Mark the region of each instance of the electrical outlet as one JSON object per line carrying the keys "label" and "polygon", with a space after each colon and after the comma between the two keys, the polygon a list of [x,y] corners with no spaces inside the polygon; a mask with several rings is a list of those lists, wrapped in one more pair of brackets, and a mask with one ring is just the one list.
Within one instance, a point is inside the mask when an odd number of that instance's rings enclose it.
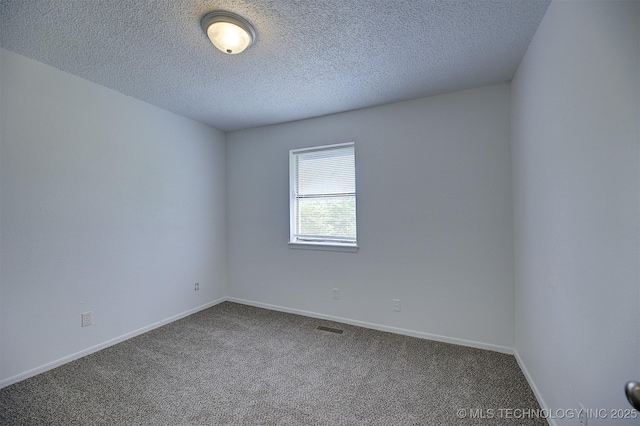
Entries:
{"label": "electrical outlet", "polygon": [[338,300],[339,298],[339,289],[337,288],[333,288],[333,299]]}
{"label": "electrical outlet", "polygon": [[397,312],[400,312],[401,310],[401,304],[400,299],[392,299],[393,303],[393,310]]}
{"label": "electrical outlet", "polygon": [[195,291],[199,291],[199,283],[195,283],[194,290]]}
{"label": "electrical outlet", "polygon": [[86,327],[92,325],[92,313],[90,310],[89,312],[85,312],[81,314],[81,325],[82,327]]}
{"label": "electrical outlet", "polygon": [[580,410],[579,411],[579,415],[578,417],[580,426],[588,426],[587,421],[588,419],[586,410],[583,404],[579,403]]}

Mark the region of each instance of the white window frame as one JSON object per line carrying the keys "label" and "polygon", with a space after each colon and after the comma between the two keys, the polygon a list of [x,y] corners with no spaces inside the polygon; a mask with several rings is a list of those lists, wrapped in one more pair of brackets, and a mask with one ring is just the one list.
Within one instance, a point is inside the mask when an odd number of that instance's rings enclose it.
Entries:
{"label": "white window frame", "polygon": [[[297,204],[296,201],[297,197],[296,190],[296,155],[302,153],[307,153],[317,151],[323,151],[348,147],[353,147],[355,156],[355,142],[344,143],[311,147],[310,148],[294,149],[289,151],[289,172],[290,226],[289,247],[297,249],[305,249],[335,251],[355,252],[358,250],[357,239],[357,234],[355,241],[351,242],[341,241],[321,240],[315,241],[301,240],[296,237]],[[356,224],[357,222],[357,206],[356,208]],[[356,226],[356,234],[357,232],[357,224]]]}

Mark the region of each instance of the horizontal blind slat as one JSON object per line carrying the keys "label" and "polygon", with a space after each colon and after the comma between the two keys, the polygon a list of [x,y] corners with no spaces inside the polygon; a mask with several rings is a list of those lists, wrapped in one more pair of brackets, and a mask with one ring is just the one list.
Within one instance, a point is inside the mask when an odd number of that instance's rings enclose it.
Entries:
{"label": "horizontal blind slat", "polygon": [[353,151],[352,147],[298,154],[297,163],[297,194],[300,196],[310,194],[355,193],[355,164]]}

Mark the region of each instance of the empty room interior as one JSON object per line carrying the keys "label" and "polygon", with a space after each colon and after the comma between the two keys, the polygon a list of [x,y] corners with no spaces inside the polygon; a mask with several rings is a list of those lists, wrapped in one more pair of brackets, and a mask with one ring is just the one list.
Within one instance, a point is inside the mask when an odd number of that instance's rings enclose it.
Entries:
{"label": "empty room interior", "polygon": [[[640,380],[640,10],[638,1],[476,0],[212,1],[0,0],[0,417],[10,424],[355,424],[475,424],[640,425],[640,416],[627,399],[625,384]],[[220,48],[215,28],[221,22],[238,24],[248,46]],[[344,165],[351,187],[306,184],[305,164],[314,180]],[[71,398],[72,409],[62,418],[57,404]],[[124,386],[127,365],[141,377]],[[334,228],[316,224],[349,215]],[[326,208],[328,199],[345,211]]]}

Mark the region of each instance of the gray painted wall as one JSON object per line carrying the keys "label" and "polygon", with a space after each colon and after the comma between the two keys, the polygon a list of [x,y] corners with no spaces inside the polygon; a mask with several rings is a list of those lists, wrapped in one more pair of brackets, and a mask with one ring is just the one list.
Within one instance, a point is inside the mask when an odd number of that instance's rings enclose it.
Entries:
{"label": "gray painted wall", "polygon": [[[638,420],[617,421],[611,418],[610,409],[629,409],[622,389],[627,380],[640,379],[639,320],[638,314],[639,296],[639,108],[640,71],[638,61],[640,16],[637,2],[552,2],[512,84],[512,120],[516,295],[516,351],[541,399],[551,409],[577,409],[581,402],[586,408],[605,409],[608,419],[589,419],[589,425],[638,424]],[[558,424],[578,424],[577,419],[557,419]]]}
{"label": "gray painted wall", "polygon": [[[0,229],[2,269],[1,285],[2,361],[0,377],[3,381],[186,312],[226,295],[225,146],[223,133],[21,56],[2,50],[1,97],[2,154],[0,171],[2,199]],[[93,311],[94,325],[80,328],[80,312]],[[194,292],[194,282],[200,282],[200,292]]]}
{"label": "gray painted wall", "polygon": [[[509,85],[504,84],[285,124],[227,133],[228,278],[230,295],[244,301],[360,322],[369,325],[472,345],[510,351],[513,346],[514,299],[512,245],[512,212],[509,131]],[[288,153],[289,149],[355,141],[358,232],[359,252],[352,253],[289,249]],[[402,312],[392,311],[393,298],[401,299]],[[333,287],[340,289],[340,300],[332,300]]]}

